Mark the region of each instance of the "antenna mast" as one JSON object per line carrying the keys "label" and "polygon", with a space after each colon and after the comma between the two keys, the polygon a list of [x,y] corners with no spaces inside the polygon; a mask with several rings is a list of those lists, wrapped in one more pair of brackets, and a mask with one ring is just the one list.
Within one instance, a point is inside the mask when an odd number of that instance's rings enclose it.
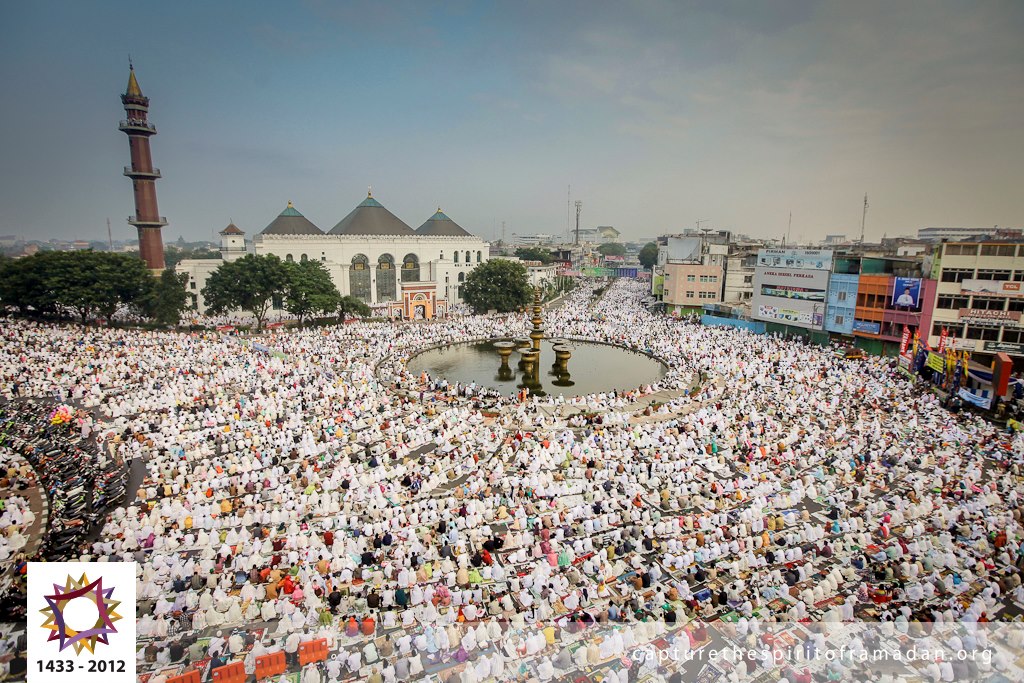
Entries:
{"label": "antenna mast", "polygon": [[113,253],[111,223],[109,216],[107,219],[108,241],[109,251]]}
{"label": "antenna mast", "polygon": [[575,245],[579,245],[580,216],[582,205],[582,201],[578,200],[575,202],[576,214],[575,244]]}
{"label": "antenna mast", "polygon": [[863,247],[865,239],[866,214],[869,207],[867,193],[865,193],[863,206],[862,221],[860,241],[861,246]]}
{"label": "antenna mast", "polygon": [[568,185],[567,198],[567,234],[572,233],[571,222],[571,209],[572,205],[571,196],[571,185],[572,184]]}
{"label": "antenna mast", "polygon": [[789,215],[789,219],[787,232],[786,237],[784,241],[784,247],[787,243],[791,243],[791,237],[792,217],[792,213],[790,210]]}

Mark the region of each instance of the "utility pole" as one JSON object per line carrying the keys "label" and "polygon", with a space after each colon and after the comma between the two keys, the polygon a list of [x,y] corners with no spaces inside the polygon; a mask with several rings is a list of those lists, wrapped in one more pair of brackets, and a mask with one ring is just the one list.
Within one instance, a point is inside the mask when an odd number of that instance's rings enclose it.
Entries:
{"label": "utility pole", "polygon": [[501,227],[501,241],[504,248],[505,240],[505,230],[506,222],[502,220]]}
{"label": "utility pole", "polygon": [[113,253],[111,223],[109,216],[107,219],[108,241],[109,251]]}
{"label": "utility pole", "polygon": [[792,217],[792,213],[790,210],[789,215],[789,219],[786,239],[784,241],[784,245],[785,247],[787,242],[791,242],[791,237]]}
{"label": "utility pole", "polygon": [[866,215],[867,211],[869,207],[867,193],[865,193],[863,206],[862,221],[861,231],[860,242],[862,249],[865,242],[865,237]]}
{"label": "utility pole", "polygon": [[576,218],[575,241],[575,245],[579,245],[580,214],[583,202],[580,200],[575,201],[576,213]]}

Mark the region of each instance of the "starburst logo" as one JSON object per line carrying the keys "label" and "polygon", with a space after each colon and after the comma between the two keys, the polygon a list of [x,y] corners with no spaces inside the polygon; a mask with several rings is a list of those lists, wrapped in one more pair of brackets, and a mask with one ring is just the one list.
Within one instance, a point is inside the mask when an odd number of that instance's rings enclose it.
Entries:
{"label": "starburst logo", "polygon": [[[51,632],[46,642],[59,641],[59,651],[71,646],[77,655],[86,650],[93,655],[97,643],[109,644],[108,634],[118,633],[113,623],[123,618],[114,611],[121,602],[112,599],[114,588],[103,588],[102,577],[91,583],[84,572],[79,580],[75,581],[72,576],[68,574],[64,587],[54,582],[52,595],[43,595],[49,606],[39,611],[47,617],[41,627]],[[88,600],[94,604],[97,616],[92,627],[81,631],[76,630],[67,624],[64,612],[69,602],[76,599]]]}

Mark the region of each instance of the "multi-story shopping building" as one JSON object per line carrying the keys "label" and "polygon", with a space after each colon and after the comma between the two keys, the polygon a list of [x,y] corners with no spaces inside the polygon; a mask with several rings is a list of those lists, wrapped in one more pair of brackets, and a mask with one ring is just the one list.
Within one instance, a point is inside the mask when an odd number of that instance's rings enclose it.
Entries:
{"label": "multi-story shopping building", "polygon": [[1024,242],[970,240],[962,242],[946,242],[936,246],[932,261],[932,276],[937,282],[937,293],[934,304],[934,313],[928,337],[931,347],[937,347],[944,328],[948,335],[948,342],[958,348],[970,350],[975,354],[992,354],[1004,352],[1015,358],[1018,365],[1024,365],[1024,325],[1021,320],[1024,309]]}

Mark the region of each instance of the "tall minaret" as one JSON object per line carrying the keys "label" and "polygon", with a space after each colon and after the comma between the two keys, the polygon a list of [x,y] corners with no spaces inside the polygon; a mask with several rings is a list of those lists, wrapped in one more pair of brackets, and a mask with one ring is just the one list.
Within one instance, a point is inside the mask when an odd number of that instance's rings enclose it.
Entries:
{"label": "tall minaret", "polygon": [[142,94],[131,64],[127,90],[121,97],[127,119],[120,122],[119,129],[128,135],[130,147],[131,165],[124,168],[124,175],[132,179],[135,204],[135,215],[128,218],[128,222],[136,227],[138,232],[140,256],[151,270],[159,271],[165,268],[161,229],[168,221],[159,215],[155,185],[155,180],[161,177],[159,169],[154,168],[152,163],[149,138],[157,132],[155,127],[147,121],[149,99]]}

